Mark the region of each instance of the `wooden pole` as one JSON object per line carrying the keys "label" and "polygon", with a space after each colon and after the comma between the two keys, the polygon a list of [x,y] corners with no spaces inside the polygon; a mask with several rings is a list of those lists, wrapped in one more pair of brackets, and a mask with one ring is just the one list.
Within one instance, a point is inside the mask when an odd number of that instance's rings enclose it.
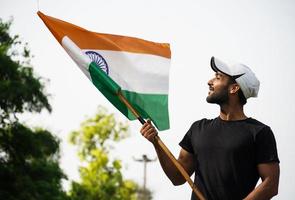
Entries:
{"label": "wooden pole", "polygon": [[[205,198],[193,182],[188,174],[178,161],[176,159],[170,151],[162,141],[159,136],[155,136],[155,141],[159,146],[165,153],[179,171],[181,174],[189,184],[195,194],[199,200],[205,200]],[[118,95],[119,99],[125,104],[139,121],[143,124],[145,123],[145,121],[138,113],[128,101],[122,94],[119,90]]]}

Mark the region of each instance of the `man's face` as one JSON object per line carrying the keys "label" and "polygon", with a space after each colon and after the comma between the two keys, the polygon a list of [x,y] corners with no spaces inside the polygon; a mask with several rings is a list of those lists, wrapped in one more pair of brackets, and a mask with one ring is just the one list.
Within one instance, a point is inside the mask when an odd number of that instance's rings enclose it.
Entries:
{"label": "man's face", "polygon": [[209,88],[209,92],[207,97],[206,100],[209,103],[215,103],[219,105],[226,104],[228,101],[229,97],[229,93],[230,77],[220,72],[216,72],[214,77],[208,81]]}

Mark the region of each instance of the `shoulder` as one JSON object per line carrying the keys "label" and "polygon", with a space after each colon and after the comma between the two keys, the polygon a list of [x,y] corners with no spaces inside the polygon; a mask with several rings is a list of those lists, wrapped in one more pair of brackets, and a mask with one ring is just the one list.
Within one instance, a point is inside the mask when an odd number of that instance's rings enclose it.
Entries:
{"label": "shoulder", "polygon": [[205,118],[201,119],[197,121],[196,121],[191,125],[191,129],[195,129],[193,130],[197,129],[204,128],[212,125],[216,119],[217,118],[211,119],[210,119]]}
{"label": "shoulder", "polygon": [[253,118],[249,118],[246,123],[247,126],[249,126],[249,128],[253,129],[253,130],[255,134],[254,136],[257,136],[259,134],[273,134],[271,129],[270,126],[267,125]]}
{"label": "shoulder", "polygon": [[259,121],[256,119],[252,118],[248,118],[248,120],[246,122],[251,125],[259,127],[269,127],[269,126],[265,124],[260,121]]}

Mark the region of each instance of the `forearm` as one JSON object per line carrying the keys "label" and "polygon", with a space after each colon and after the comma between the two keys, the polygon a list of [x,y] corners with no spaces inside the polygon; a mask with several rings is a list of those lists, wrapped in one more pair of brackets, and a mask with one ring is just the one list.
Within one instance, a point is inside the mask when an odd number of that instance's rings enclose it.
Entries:
{"label": "forearm", "polygon": [[270,180],[266,179],[263,182],[257,186],[244,200],[268,200],[272,198],[273,196],[277,195],[278,191],[277,186],[273,184]]}
{"label": "forearm", "polygon": [[193,172],[193,160],[192,155],[191,155],[183,150],[180,154],[179,157],[178,162],[174,162],[174,158],[170,152],[162,142],[160,139],[157,135],[157,133],[156,129],[152,125],[150,120],[147,120],[147,121],[142,127],[140,131],[143,136],[153,144],[158,156],[161,165],[165,173],[172,182],[174,185],[178,185],[182,184],[186,181],[178,169],[179,168],[181,168],[181,166],[185,166],[184,169],[187,173],[191,175]]}
{"label": "forearm", "polygon": [[185,180],[175,165],[164,151],[159,145],[157,142],[154,142],[153,144],[158,156],[161,166],[163,170],[167,176],[171,181],[174,185],[180,185],[186,182],[185,181]]}

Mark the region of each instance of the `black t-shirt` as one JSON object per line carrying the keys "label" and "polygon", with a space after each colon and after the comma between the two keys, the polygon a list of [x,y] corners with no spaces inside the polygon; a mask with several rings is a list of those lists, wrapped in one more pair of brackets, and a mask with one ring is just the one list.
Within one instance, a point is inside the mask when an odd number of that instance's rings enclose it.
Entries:
{"label": "black t-shirt", "polygon": [[[196,163],[195,176],[194,182],[205,196],[207,200],[240,200],[247,196],[255,187],[259,178],[257,167],[259,163],[279,162],[275,139],[271,129],[266,125],[252,118],[248,118],[244,120],[234,121],[225,121],[218,117],[212,120],[204,119],[194,122],[182,140],[179,144],[182,148],[194,155]],[[195,200],[197,198],[192,194],[191,200]]]}

